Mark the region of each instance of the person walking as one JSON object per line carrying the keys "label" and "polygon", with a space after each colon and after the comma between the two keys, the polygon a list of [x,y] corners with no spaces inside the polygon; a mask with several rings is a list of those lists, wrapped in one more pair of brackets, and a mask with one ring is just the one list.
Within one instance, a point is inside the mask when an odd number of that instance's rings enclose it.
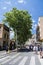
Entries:
{"label": "person walking", "polygon": [[35,45],[33,48],[33,51],[35,51]]}
{"label": "person walking", "polygon": [[8,45],[6,45],[6,51],[8,54]]}
{"label": "person walking", "polygon": [[40,44],[40,58],[42,58],[42,46]]}
{"label": "person walking", "polygon": [[37,55],[38,52],[38,48],[36,44],[35,49]]}

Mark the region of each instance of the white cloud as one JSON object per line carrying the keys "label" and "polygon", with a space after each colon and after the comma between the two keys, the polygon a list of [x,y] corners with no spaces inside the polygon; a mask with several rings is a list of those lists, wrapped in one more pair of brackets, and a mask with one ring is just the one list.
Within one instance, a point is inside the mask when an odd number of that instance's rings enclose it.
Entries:
{"label": "white cloud", "polygon": [[4,10],[8,8],[6,7],[1,8]]}
{"label": "white cloud", "polygon": [[32,29],[35,30],[36,30],[37,24],[33,24]]}
{"label": "white cloud", "polygon": [[36,22],[33,18],[32,20],[33,24],[32,25],[32,29],[35,30],[36,30],[37,24],[34,22]]}
{"label": "white cloud", "polygon": [[5,5],[6,4],[10,5],[11,3],[11,1],[7,1],[9,2],[5,1]]}
{"label": "white cloud", "polygon": [[32,22],[35,23],[36,22],[33,18]]}
{"label": "white cloud", "polygon": [[18,3],[23,3],[25,1],[23,0],[18,0]]}
{"label": "white cloud", "polygon": [[33,29],[36,30],[37,24],[35,24]]}
{"label": "white cloud", "polygon": [[21,3],[22,5],[22,3],[26,4],[26,1],[24,0],[18,0],[18,3]]}

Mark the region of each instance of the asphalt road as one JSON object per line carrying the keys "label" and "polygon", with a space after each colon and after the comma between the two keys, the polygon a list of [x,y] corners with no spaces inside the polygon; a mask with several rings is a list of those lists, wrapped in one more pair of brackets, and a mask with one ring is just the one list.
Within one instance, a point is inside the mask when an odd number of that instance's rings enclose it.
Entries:
{"label": "asphalt road", "polygon": [[40,55],[38,53],[38,55],[33,52],[12,52],[7,54],[6,52],[4,55],[5,50],[4,52],[0,54],[0,65],[43,65],[43,59],[40,59]]}

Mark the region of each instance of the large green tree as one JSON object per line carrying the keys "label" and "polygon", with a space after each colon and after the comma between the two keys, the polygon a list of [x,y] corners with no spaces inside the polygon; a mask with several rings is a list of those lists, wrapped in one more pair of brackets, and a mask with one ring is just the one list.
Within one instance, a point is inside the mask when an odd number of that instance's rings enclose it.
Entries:
{"label": "large green tree", "polygon": [[30,14],[29,15],[28,11],[22,10],[18,10],[17,8],[13,8],[11,11],[4,14],[5,17],[3,21],[6,23],[8,23],[10,27],[12,27],[15,33],[15,29],[17,32],[17,40],[18,40],[20,44],[24,44],[27,40],[28,39],[32,36],[31,30],[32,28],[32,20]]}

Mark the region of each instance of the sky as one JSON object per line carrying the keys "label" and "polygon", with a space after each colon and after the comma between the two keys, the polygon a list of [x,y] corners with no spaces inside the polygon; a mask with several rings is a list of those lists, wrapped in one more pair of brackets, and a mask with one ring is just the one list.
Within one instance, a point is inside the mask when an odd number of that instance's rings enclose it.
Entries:
{"label": "sky", "polygon": [[[13,8],[16,7],[18,9],[22,10],[26,10],[31,14],[33,23],[32,29],[32,33],[35,34],[36,32],[36,27],[38,23],[38,18],[41,16],[43,16],[43,0],[0,0],[0,23],[1,23],[4,17],[4,15],[3,17],[4,13],[9,11]],[[12,33],[11,36],[13,36],[13,33],[11,32]]]}

